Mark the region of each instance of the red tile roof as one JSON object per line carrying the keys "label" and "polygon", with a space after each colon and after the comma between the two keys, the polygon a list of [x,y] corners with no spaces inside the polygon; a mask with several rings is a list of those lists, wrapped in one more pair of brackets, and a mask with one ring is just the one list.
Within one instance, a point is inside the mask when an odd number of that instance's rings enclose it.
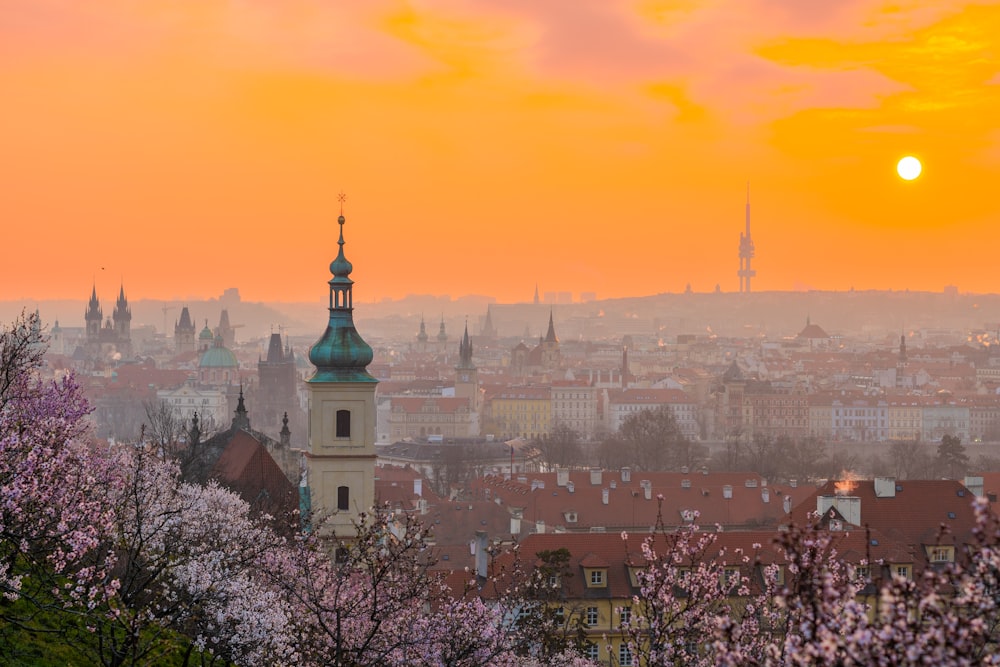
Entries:
{"label": "red tile roof", "polygon": [[[961,483],[951,480],[902,480],[893,482],[894,495],[890,497],[876,497],[874,480],[860,480],[847,483],[851,487],[842,494],[860,499],[860,523],[904,544],[918,555],[918,563],[925,564],[924,546],[939,544],[953,545],[971,542],[975,518],[972,506],[973,494]],[[836,495],[838,483],[844,486],[844,482],[830,481],[807,497],[793,508],[791,518],[796,524],[805,525],[811,513],[817,512],[817,497]]]}

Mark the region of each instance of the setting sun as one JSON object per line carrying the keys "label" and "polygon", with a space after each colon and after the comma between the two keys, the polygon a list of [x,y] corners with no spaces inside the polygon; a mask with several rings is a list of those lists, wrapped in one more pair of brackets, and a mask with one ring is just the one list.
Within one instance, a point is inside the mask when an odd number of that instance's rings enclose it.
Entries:
{"label": "setting sun", "polygon": [[902,179],[909,181],[916,179],[920,174],[922,170],[921,162],[916,158],[912,156],[906,156],[897,162],[897,172]]}

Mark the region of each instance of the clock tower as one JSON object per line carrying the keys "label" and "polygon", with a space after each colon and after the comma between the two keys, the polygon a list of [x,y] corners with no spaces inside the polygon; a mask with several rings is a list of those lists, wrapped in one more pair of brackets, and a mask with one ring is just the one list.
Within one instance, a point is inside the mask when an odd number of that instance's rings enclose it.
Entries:
{"label": "clock tower", "polygon": [[330,265],[329,298],[329,319],[325,332],[309,351],[309,358],[317,370],[308,381],[308,448],[306,460],[308,495],[314,516],[340,537],[349,538],[354,535],[354,525],[361,513],[370,511],[374,503],[375,432],[376,424],[375,393],[377,380],[366,371],[373,358],[372,348],[360,337],[353,321],[352,266],[344,254],[343,214],[338,219],[340,230],[338,255]]}

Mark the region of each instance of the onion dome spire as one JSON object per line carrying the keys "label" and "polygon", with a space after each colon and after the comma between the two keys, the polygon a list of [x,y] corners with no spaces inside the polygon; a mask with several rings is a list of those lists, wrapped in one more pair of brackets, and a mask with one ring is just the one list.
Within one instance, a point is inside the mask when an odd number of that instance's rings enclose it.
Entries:
{"label": "onion dome spire", "polygon": [[329,320],[326,330],[309,352],[309,359],[318,369],[309,382],[377,382],[365,369],[373,358],[372,348],[365,342],[357,331],[353,319],[353,282],[350,277],[353,267],[344,254],[344,238],[343,227],[346,221],[342,213],[338,219],[340,230],[337,256],[330,265],[332,277],[330,281]]}

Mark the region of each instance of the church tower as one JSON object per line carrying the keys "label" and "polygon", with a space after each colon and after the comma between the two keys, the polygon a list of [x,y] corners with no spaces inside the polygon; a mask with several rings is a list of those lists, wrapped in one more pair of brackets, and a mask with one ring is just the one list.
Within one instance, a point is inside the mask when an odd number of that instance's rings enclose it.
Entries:
{"label": "church tower", "polygon": [[131,348],[130,325],[132,314],[122,285],[120,288],[120,292],[113,311],[114,328],[118,343],[118,351],[127,356],[131,356]]}
{"label": "church tower", "polygon": [[491,309],[488,305],[486,316],[480,333],[480,337],[490,340],[497,338],[497,330],[493,323],[491,313]]}
{"label": "church tower", "polygon": [[438,334],[436,338],[437,342],[437,352],[441,354],[445,353],[448,337],[445,327],[444,317],[442,313]]}
{"label": "church tower", "polygon": [[102,311],[96,293],[96,284],[95,284],[85,313],[86,329],[86,340],[89,346],[94,346],[99,345],[99,341],[103,317]]}
{"label": "church tower", "polygon": [[307,381],[309,402],[308,450],[306,454],[308,492],[312,508],[318,518],[329,518],[329,526],[339,537],[350,538],[360,514],[369,511],[374,504],[375,431],[376,425],[375,393],[377,380],[366,371],[373,358],[372,348],[360,337],[353,320],[352,265],[345,257],[343,227],[346,218],[341,214],[338,219],[340,230],[338,255],[330,265],[331,272],[328,327],[308,354],[317,372]]}
{"label": "church tower", "polygon": [[561,362],[561,355],[559,341],[555,333],[553,315],[550,309],[550,318],[546,335],[540,344],[541,348],[541,365],[548,370],[553,370],[559,367]]}
{"label": "church tower", "polygon": [[455,397],[469,400],[470,409],[474,412],[479,412],[479,394],[478,371],[472,360],[473,347],[471,343],[468,331],[468,325],[466,322],[465,331],[459,346],[459,362],[456,368]]}
{"label": "church tower", "polygon": [[187,352],[193,352],[197,350],[195,337],[196,331],[196,327],[187,306],[183,306],[179,320],[176,321],[174,335],[176,352],[179,354]]}
{"label": "church tower", "polygon": [[420,328],[416,338],[417,338],[417,349],[421,352],[425,352],[427,348],[428,336],[423,315],[421,315]]}

